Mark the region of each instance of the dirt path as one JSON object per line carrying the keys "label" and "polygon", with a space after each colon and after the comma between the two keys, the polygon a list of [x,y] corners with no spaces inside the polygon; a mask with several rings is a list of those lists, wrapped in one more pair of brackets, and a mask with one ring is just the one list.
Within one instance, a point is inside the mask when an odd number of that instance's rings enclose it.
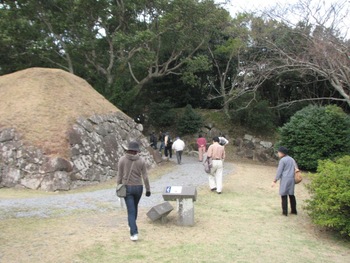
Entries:
{"label": "dirt path", "polygon": [[[50,196],[44,196],[32,198],[12,199],[4,199],[0,200],[0,219],[21,218],[35,217],[36,218],[46,218],[69,215],[78,211],[85,210],[97,212],[105,212],[111,210],[117,210],[124,204],[116,197],[114,188],[90,192],[69,194],[61,194]],[[194,158],[185,156],[182,165],[178,165],[170,172],[157,179],[151,183],[151,188],[152,196],[149,198],[142,197],[140,207],[151,207],[163,201],[162,194],[165,186],[199,186],[207,184],[208,178],[204,171],[203,165]],[[233,165],[229,163],[225,165],[225,174],[233,173]]]}

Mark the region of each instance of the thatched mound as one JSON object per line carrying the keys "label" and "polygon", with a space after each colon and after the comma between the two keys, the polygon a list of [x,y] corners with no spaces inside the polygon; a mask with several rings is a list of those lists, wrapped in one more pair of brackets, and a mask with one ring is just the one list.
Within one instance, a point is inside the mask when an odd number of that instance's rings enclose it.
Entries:
{"label": "thatched mound", "polygon": [[104,114],[119,111],[117,108],[96,91],[84,80],[74,75],[59,69],[31,68],[0,77],[0,127],[12,127],[23,136],[24,141],[28,144],[44,149],[47,154],[62,155],[67,156],[67,145],[66,132],[78,117],[88,117],[94,114]]}
{"label": "thatched mound", "polygon": [[83,79],[61,70],[55,69],[32,68],[15,73],[0,77],[0,187],[23,187],[53,191],[58,190],[67,190],[83,185],[100,182],[116,176],[118,159],[124,154],[124,147],[130,140],[138,140],[143,147],[142,155],[150,166],[154,164],[153,159],[147,150],[148,142],[141,133],[143,129],[142,125],[136,123],[99,94]]}

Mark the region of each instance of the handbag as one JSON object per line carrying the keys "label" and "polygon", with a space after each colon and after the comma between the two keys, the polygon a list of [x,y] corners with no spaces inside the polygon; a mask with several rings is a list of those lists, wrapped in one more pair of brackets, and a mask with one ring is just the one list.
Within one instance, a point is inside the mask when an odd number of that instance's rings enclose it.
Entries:
{"label": "handbag", "polygon": [[203,162],[205,172],[209,174],[211,173],[211,166],[212,168],[211,159],[209,157],[205,156],[205,159],[204,164]]}
{"label": "handbag", "polygon": [[296,169],[295,172],[295,184],[298,184],[303,180],[301,172],[299,169]]}
{"label": "handbag", "polygon": [[127,180],[124,185],[122,182],[122,184],[118,184],[116,188],[116,195],[120,198],[125,198],[126,196],[126,185],[129,181],[132,170],[133,169],[134,161],[133,161],[128,175]]}

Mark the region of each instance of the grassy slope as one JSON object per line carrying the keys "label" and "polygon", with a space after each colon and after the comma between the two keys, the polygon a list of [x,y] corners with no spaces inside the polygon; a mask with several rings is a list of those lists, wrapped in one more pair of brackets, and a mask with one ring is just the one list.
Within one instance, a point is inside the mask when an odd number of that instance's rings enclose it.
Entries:
{"label": "grassy slope", "polygon": [[220,110],[197,109],[196,109],[195,110],[196,112],[201,115],[205,125],[210,124],[208,123],[214,124],[214,127],[226,132],[228,132],[231,134],[238,135],[241,133],[241,129],[237,127],[235,127],[230,119]]}
{"label": "grassy slope", "polygon": [[[214,127],[226,133],[229,133],[234,136],[239,136],[244,135],[245,131],[242,127],[233,124],[231,120],[220,110],[208,109],[197,109],[199,108],[193,110],[202,117],[203,123],[204,125],[213,124],[213,128]],[[175,110],[177,118],[178,119],[184,114],[185,108],[176,108]],[[172,125],[174,126],[168,128],[169,131],[176,131],[176,124]]]}
{"label": "grassy slope", "polygon": [[234,138],[238,137],[242,137],[246,134],[251,134],[251,135],[264,138],[266,140],[270,140],[274,141],[276,138],[277,134],[263,134],[263,135],[258,133],[249,131],[248,129],[244,127],[239,124],[235,123],[220,110],[219,110],[196,109],[195,111],[201,115],[203,119],[205,124],[212,123],[213,123],[215,127],[224,132],[229,134],[230,136]]}
{"label": "grassy slope", "polygon": [[87,211],[81,211],[70,216],[46,219],[9,219],[0,222],[0,258],[6,262],[85,262],[277,262],[350,262],[350,243],[339,239],[334,235],[314,227],[302,207],[308,195],[303,185],[297,185],[297,192],[299,215],[286,218],[281,215],[278,189],[270,189],[271,178],[275,171],[275,167],[264,166],[246,163],[239,163],[235,172],[225,180],[224,194],[220,196],[209,192],[206,187],[200,190],[198,200],[195,205],[196,215],[196,226],[188,228],[176,227],[176,213],[171,213],[168,224],[151,223],[146,217],[144,209],[140,211],[139,224],[141,241],[134,243],[129,240],[125,212],[120,213],[113,211],[98,214]]}

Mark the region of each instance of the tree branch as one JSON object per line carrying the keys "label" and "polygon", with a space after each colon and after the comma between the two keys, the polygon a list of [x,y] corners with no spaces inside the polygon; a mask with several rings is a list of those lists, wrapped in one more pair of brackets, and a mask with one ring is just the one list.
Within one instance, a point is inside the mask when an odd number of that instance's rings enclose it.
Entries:
{"label": "tree branch", "polygon": [[136,77],[134,74],[131,63],[129,61],[128,63],[129,71],[132,77],[137,84],[140,84],[140,82]]}
{"label": "tree branch", "polygon": [[288,102],[282,103],[276,106],[270,107],[268,108],[275,109],[280,109],[287,108],[293,105],[293,104],[310,101],[317,101],[326,100],[339,101],[346,102],[346,99],[337,98],[333,97],[321,97],[319,98],[311,98],[296,100]]}

